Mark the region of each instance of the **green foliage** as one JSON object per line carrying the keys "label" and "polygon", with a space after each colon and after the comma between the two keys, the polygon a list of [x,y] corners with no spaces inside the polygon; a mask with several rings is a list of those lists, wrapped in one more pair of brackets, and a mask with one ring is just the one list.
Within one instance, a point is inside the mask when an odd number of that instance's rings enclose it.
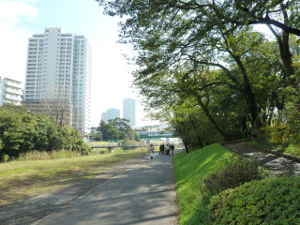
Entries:
{"label": "green foliage", "polygon": [[293,156],[300,158],[300,147],[298,143],[298,145],[294,144],[290,144],[287,148],[284,149],[284,154],[290,155]]}
{"label": "green foliage", "polygon": [[94,127],[89,135],[89,138],[94,141],[101,141],[103,139],[101,131],[96,127],[95,129]]}
{"label": "green foliage", "polygon": [[263,128],[264,135],[271,144],[280,145],[285,145],[289,143],[289,132],[288,125],[283,123],[282,123],[272,126],[267,126]]}
{"label": "green foliage", "polygon": [[[280,83],[277,78],[281,69],[278,52],[274,46],[274,42],[269,42],[263,35],[253,31],[247,26],[237,29],[235,24],[224,25],[223,16],[230,17],[224,10],[231,10],[231,3],[225,0],[224,4],[216,3],[209,3],[201,8],[193,3],[186,3],[184,7],[176,1],[158,1],[154,4],[149,2],[149,7],[142,7],[142,2],[117,1],[113,4],[107,4],[108,10],[112,10],[116,14],[125,15],[130,18],[123,25],[124,39],[133,43],[139,51],[136,63],[140,66],[135,73],[135,84],[146,99],[150,108],[169,111],[171,115],[166,121],[171,122],[182,138],[186,139],[187,145],[193,146],[202,145],[220,140],[219,135],[224,139],[242,138],[253,134],[256,128],[265,122],[264,118],[269,117],[276,101],[276,97],[273,93]],[[185,115],[178,108],[187,108],[188,105],[194,111],[193,115]],[[213,134],[203,140],[202,131],[207,129],[211,130]],[[194,121],[199,121],[203,129],[196,129],[200,126]],[[191,133],[195,133],[194,138],[187,138]],[[210,137],[217,137],[216,140],[208,140]],[[217,13],[216,8],[221,9]]]}
{"label": "green foliage", "polygon": [[8,162],[10,158],[9,155],[5,154],[3,156],[3,162]]}
{"label": "green foliage", "polygon": [[119,118],[115,118],[117,119],[110,120],[107,122],[101,121],[99,127],[96,129],[98,134],[101,135],[103,141],[122,140],[128,139],[129,140],[135,140],[136,136],[135,131],[130,127],[129,122],[128,120]]}
{"label": "green foliage", "polygon": [[299,212],[300,198],[300,177],[288,177],[286,178],[274,178],[250,182],[234,189],[227,190],[212,198],[209,208],[210,208],[210,214],[211,222],[208,224],[215,225],[277,225],[300,224],[300,216]]}
{"label": "green foliage", "polygon": [[56,125],[54,121],[43,115],[36,115],[29,113],[22,107],[10,106],[4,106],[0,108],[0,137],[1,142],[0,149],[0,159],[4,160],[4,156],[8,155],[10,160],[18,158],[21,154],[35,150],[38,151],[49,151],[63,149],[63,150],[84,152],[89,150],[88,148],[84,143],[79,133],[73,129],[68,127],[60,127]]}
{"label": "green foliage", "polygon": [[257,163],[239,158],[234,160],[222,170],[216,172],[207,177],[204,181],[205,190],[209,191],[213,195],[217,194],[227,189],[237,187],[247,182],[261,179],[262,175],[258,166]]}
{"label": "green foliage", "polygon": [[[271,126],[272,141],[281,143],[288,142],[300,142],[299,96],[297,92],[299,80],[299,68],[297,42],[290,38],[292,34],[300,36],[299,24],[300,18],[299,14],[300,6],[297,0],[281,1],[254,1],[250,0],[240,1],[225,0],[221,1],[179,1],[175,0],[163,1],[97,0],[104,7],[107,14],[124,18],[120,35],[122,41],[132,43],[137,51],[136,63],[138,67],[135,72],[135,85],[147,102],[149,109],[164,115],[164,119],[172,125],[188,147],[202,146],[222,139],[227,140],[252,136],[257,137],[261,128]],[[268,25],[276,41],[272,41],[263,33],[258,32],[252,27],[256,24],[264,24]],[[279,116],[280,126],[274,130],[273,121]],[[206,130],[210,131],[212,135],[203,135]],[[296,99],[290,99],[291,94]],[[283,131],[281,126],[286,127]]]}
{"label": "green foliage", "polygon": [[[174,106],[173,108],[173,112],[172,116],[168,119],[170,123],[174,128],[176,133],[181,137],[186,146],[190,149],[197,147],[200,147],[217,142],[219,142],[223,140],[222,136],[219,133],[215,128],[209,121],[202,111],[198,107],[193,107],[193,103],[190,99],[186,99],[186,101],[180,105]],[[207,130],[211,131],[210,132],[210,136],[207,135]]]}
{"label": "green foliage", "polygon": [[203,181],[211,174],[213,174],[222,169],[234,158],[234,154],[227,149],[218,144],[213,144],[200,149],[195,150],[188,154],[184,153],[175,154],[174,163],[176,179],[176,189],[178,202],[180,209],[180,213],[179,224],[184,225],[206,225],[208,217],[208,201],[209,193],[203,192],[199,187],[203,185]]}
{"label": "green foliage", "polygon": [[[277,112],[277,115],[273,119],[271,123],[262,129],[267,140],[272,144],[283,146],[284,148],[290,145],[298,145],[300,142],[300,100],[299,95],[300,93],[297,87],[290,87],[288,88],[284,88],[282,91],[286,98],[284,106],[284,110]],[[300,78],[300,71],[298,67],[297,74],[297,84]]]}

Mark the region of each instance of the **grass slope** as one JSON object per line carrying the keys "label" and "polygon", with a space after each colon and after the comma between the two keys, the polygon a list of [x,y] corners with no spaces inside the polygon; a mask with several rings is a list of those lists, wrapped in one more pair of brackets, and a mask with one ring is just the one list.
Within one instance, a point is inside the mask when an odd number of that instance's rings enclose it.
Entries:
{"label": "grass slope", "polygon": [[182,153],[177,154],[174,158],[174,162],[176,177],[176,187],[178,203],[179,203],[180,212],[179,225],[203,225],[207,224],[208,212],[208,202],[205,193],[200,190],[203,180],[210,174],[223,168],[234,156],[229,150],[218,144],[213,144],[192,152],[188,154]]}
{"label": "grass slope", "polygon": [[56,191],[83,179],[91,179],[100,173],[110,168],[114,164],[131,158],[138,157],[144,154],[145,150],[133,150],[131,151],[117,151],[113,153],[102,155],[94,155],[71,158],[47,160],[17,161],[0,164],[0,206],[6,204],[10,203],[43,193]]}

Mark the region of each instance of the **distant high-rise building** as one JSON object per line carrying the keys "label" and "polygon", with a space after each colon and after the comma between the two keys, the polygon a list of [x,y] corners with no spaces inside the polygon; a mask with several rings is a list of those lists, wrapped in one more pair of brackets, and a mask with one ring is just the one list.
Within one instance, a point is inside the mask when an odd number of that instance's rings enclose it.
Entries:
{"label": "distant high-rise building", "polygon": [[101,120],[107,122],[110,120],[112,120],[116,118],[120,118],[120,110],[115,108],[111,108],[107,110],[103,113],[102,114]]}
{"label": "distant high-rise building", "polygon": [[8,78],[0,77],[0,106],[1,106],[5,104],[9,104],[20,105],[22,100],[22,95],[21,82],[13,79]]}
{"label": "distant high-rise building", "polygon": [[123,118],[129,120],[129,123],[131,127],[135,126],[136,122],[135,105],[135,100],[133,99],[127,98],[129,99],[124,99],[123,102]]}
{"label": "distant high-rise building", "polygon": [[90,76],[89,47],[87,39],[81,35],[76,35],[68,33],[61,33],[60,28],[47,28],[43,34],[35,34],[29,39],[27,65],[26,81],[25,90],[24,103],[32,112],[48,114],[61,123],[70,125],[82,133],[87,132],[89,115],[90,95],[89,96],[90,82]]}

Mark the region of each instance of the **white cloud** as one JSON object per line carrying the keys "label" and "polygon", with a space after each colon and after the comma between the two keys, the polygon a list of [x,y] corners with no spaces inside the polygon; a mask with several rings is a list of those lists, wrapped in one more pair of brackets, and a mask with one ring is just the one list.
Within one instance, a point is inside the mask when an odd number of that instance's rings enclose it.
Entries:
{"label": "white cloud", "polygon": [[20,80],[24,82],[25,78],[25,70],[28,38],[32,35],[29,29],[22,25],[22,22],[32,22],[37,17],[38,11],[36,7],[34,7],[32,0],[21,1],[11,0],[0,0],[0,28],[1,32],[0,39],[0,64],[1,62],[0,71],[0,75]]}
{"label": "white cloud", "polygon": [[0,3],[1,14],[0,15],[0,21],[12,24],[16,24],[20,22],[22,17],[26,20],[32,21],[37,15],[37,9],[35,8],[30,4],[25,2],[16,1],[12,1],[2,0]]}

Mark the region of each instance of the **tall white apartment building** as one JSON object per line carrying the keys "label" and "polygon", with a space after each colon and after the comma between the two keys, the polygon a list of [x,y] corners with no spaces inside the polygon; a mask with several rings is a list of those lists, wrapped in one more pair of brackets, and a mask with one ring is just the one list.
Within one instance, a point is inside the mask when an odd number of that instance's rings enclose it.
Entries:
{"label": "tall white apartment building", "polygon": [[89,46],[86,38],[81,35],[76,35],[69,33],[62,33],[60,28],[47,28],[43,34],[35,34],[29,39],[25,91],[24,102],[32,112],[47,114],[53,117],[58,123],[70,125],[82,133],[87,132],[88,127],[90,99],[90,59]]}
{"label": "tall white apartment building", "polygon": [[2,77],[0,77],[0,106],[4,105],[5,104],[9,104],[20,105],[22,100],[22,93],[21,82],[13,79]]}
{"label": "tall white apartment building", "polygon": [[133,99],[128,98],[123,100],[123,118],[129,120],[129,123],[131,127],[135,126],[136,122],[136,115],[135,110],[136,112],[135,105],[135,100]]}

